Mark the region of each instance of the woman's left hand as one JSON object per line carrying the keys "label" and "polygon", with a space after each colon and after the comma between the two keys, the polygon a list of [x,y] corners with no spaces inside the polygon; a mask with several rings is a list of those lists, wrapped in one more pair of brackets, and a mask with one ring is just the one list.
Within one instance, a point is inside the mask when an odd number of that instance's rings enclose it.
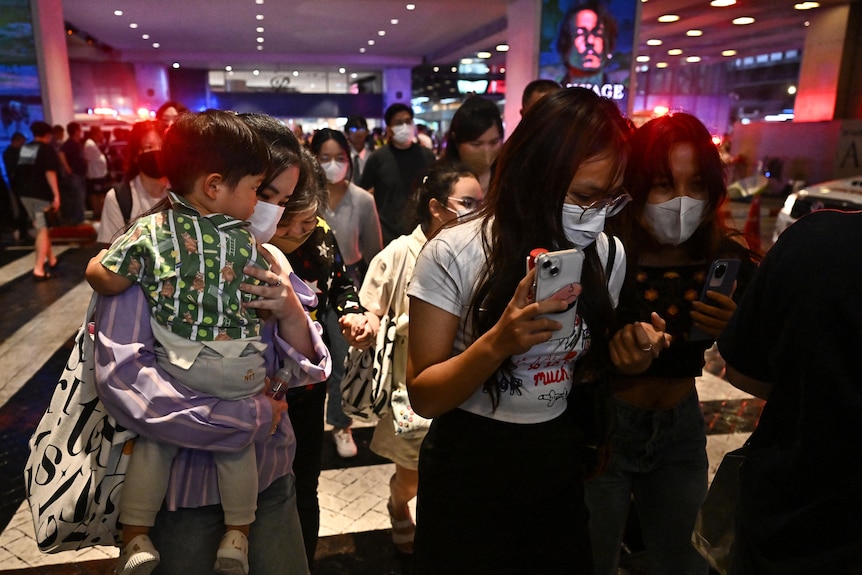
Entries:
{"label": "woman's left hand", "polygon": [[692,302],[693,308],[691,315],[693,322],[693,326],[716,338],[723,332],[726,326],[737,307],[736,302],[730,297],[711,290],[707,292],[707,297],[714,305],[698,301]]}

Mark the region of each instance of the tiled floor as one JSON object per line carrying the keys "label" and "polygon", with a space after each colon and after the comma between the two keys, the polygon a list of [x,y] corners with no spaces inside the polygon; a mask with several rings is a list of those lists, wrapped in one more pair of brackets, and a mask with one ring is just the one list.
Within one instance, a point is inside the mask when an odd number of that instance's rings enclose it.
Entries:
{"label": "tiled floor", "polygon": [[[68,351],[63,349],[80,323],[91,294],[83,280],[83,265],[95,251],[94,245],[69,245],[59,250],[61,278],[36,284],[29,275],[32,255],[28,250],[0,249],[0,290],[4,311],[0,323],[0,453],[0,572],[35,574],[110,573],[117,551],[113,548],[96,547],[81,551],[48,555],[40,553],[35,545],[33,529],[23,492],[22,472],[27,439],[44,409]],[[316,574],[408,574],[410,564],[392,550],[388,531],[389,521],[385,506],[392,466],[368,452],[371,428],[359,428],[354,432],[361,451],[356,460],[340,460],[330,440],[325,443],[324,468],[320,482],[321,524]],[[754,426],[762,403],[739,391],[717,377],[706,373],[697,384],[709,430],[710,478],[725,452],[742,444]]]}

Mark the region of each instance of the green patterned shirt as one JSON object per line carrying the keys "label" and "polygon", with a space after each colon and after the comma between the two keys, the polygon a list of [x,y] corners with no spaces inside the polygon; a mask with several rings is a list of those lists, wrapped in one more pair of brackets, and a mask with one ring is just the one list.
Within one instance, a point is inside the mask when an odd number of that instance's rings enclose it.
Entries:
{"label": "green patterned shirt", "polygon": [[113,243],[101,262],[106,268],[141,285],[147,296],[154,319],[175,334],[193,341],[233,340],[260,336],[260,323],[253,309],[243,309],[242,302],[255,298],[239,290],[240,283],[260,285],[260,280],[243,275],[242,268],[249,263],[268,270],[268,264],[259,253],[254,240],[246,227],[248,223],[223,214],[202,215],[180,197],[170,191],[171,209],[139,218],[127,232]]}

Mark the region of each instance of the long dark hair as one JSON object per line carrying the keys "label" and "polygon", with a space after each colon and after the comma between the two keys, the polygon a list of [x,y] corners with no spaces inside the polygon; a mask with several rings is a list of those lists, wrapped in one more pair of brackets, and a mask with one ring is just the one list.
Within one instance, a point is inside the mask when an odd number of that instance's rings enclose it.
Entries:
{"label": "long dark hair", "polygon": [[128,143],[128,166],[124,176],[127,182],[133,179],[141,172],[138,163],[138,157],[142,149],[142,142],[145,136],[151,132],[157,134],[161,141],[163,137],[164,126],[161,122],[150,120],[137,122],[133,125],[130,132]]}
{"label": "long dark hair", "polygon": [[[606,156],[611,159],[615,173],[621,177],[628,156],[630,127],[613,101],[582,88],[570,88],[547,95],[530,109],[504,145],[497,160],[497,171],[479,216],[490,229],[490,242],[484,247],[488,260],[488,272],[480,283],[470,307],[476,334],[485,333],[498,321],[524,275],[526,258],[531,250],[542,247],[551,250],[572,247],[565,235],[561,215],[568,188],[581,165],[592,159]],[[589,353],[576,366],[576,381],[591,377],[593,372],[607,368],[610,362],[607,341],[614,324],[613,306],[608,292],[605,271],[594,244],[586,248],[579,313],[586,321],[593,336]],[[495,407],[499,400],[499,389],[490,379],[485,385]]]}
{"label": "long dark hair", "polygon": [[732,255],[755,260],[759,257],[742,245],[740,233],[725,224],[724,212],[728,197],[725,172],[718,150],[709,132],[697,117],[684,113],[676,113],[654,118],[636,130],[631,139],[632,154],[625,173],[625,186],[633,199],[620,215],[609,220],[608,230],[623,236],[629,264],[636,266],[642,251],[658,248],[657,242],[640,221],[653,183],[659,179],[674,183],[670,160],[671,149],[677,144],[688,143],[694,148],[700,177],[707,194],[707,207],[703,221],[693,235],[682,246],[691,261],[711,261],[717,257]]}

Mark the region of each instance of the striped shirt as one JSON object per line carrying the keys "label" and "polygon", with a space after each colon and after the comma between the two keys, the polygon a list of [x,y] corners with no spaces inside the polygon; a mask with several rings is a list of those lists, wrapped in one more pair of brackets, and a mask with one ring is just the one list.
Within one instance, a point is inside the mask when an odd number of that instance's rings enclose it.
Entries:
{"label": "striped shirt", "polygon": [[[295,435],[285,411],[275,435],[269,436],[272,414],[269,400],[260,395],[241,400],[229,401],[199,394],[170,381],[157,364],[153,353],[154,339],[149,320],[148,302],[141,289],[132,288],[117,296],[100,297],[96,313],[96,384],[99,395],[108,410],[121,425],[157,441],[179,445],[181,449],[173,462],[166,501],[168,510],[217,504],[220,500],[216,472],[211,451],[231,452],[255,443],[260,492],[276,479],[292,472],[292,463],[295,451]],[[265,356],[268,374],[273,374],[283,362],[283,370],[289,374],[289,388],[325,381],[330,373],[330,355],[321,338],[319,325],[306,316],[317,360],[306,359],[279,337],[276,321],[272,319],[262,325],[262,341],[269,344]],[[305,306],[312,302],[307,287],[292,273],[289,280]]]}
{"label": "striped shirt", "polygon": [[241,282],[258,285],[259,281],[244,274],[242,270],[248,264],[268,269],[267,263],[259,254],[254,240],[247,228],[247,222],[222,214],[202,215],[181,197],[169,191],[170,209],[137,219],[129,230],[113,243],[101,260],[107,269],[137,283],[143,287],[150,301],[152,315],[157,322],[179,336],[194,341],[236,340],[259,336],[260,323],[254,311],[246,309],[241,304],[253,297],[239,290]]}

